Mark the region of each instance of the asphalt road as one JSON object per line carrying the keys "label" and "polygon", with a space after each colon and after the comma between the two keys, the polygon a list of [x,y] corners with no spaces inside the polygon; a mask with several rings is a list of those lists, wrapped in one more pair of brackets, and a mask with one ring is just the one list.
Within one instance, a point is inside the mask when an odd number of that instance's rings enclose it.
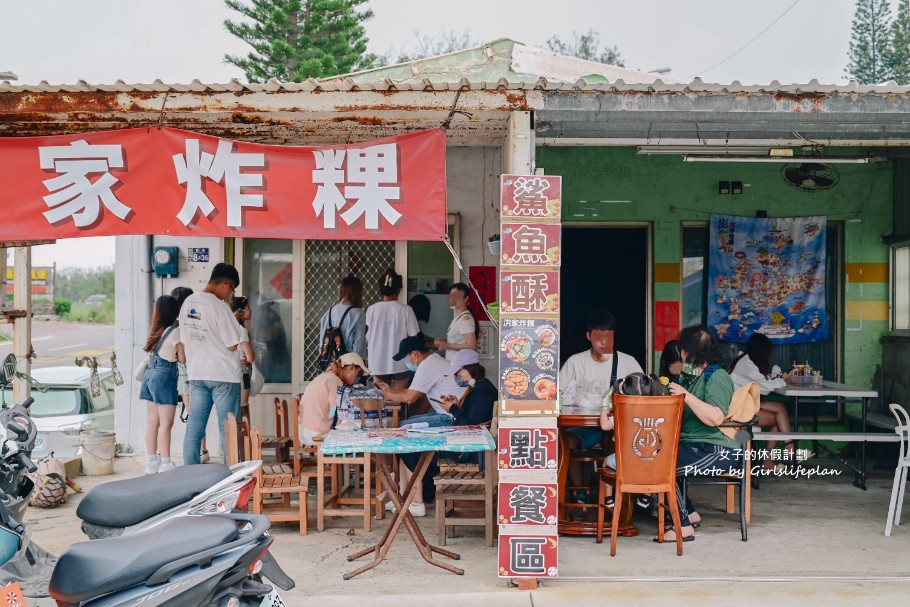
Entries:
{"label": "asphalt road", "polygon": [[[76,357],[83,356],[97,356],[102,366],[110,366],[109,357],[114,348],[114,325],[60,322],[54,321],[33,321],[32,326],[32,343],[37,356],[32,368],[55,366],[68,366],[73,364]],[[12,341],[0,341],[0,357],[12,352]],[[7,337],[12,336],[12,324],[0,325],[0,334]]]}

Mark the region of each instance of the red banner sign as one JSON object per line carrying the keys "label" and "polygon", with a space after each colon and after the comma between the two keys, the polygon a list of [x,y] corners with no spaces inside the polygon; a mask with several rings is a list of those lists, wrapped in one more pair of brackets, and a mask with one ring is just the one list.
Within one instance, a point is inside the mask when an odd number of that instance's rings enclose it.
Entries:
{"label": "red banner sign", "polygon": [[529,419],[525,427],[510,427],[500,426],[498,432],[499,457],[498,466],[500,470],[553,470],[557,469],[558,445],[558,437],[556,429],[543,427]]}
{"label": "red banner sign", "polygon": [[49,137],[0,138],[0,197],[3,201],[4,218],[0,225],[0,240],[52,239],[89,236],[162,234],[192,236],[381,240],[437,240],[446,233],[445,131],[436,129],[351,145],[324,147],[293,147],[237,142],[170,128],[145,128]]}
{"label": "red banner sign", "polygon": [[502,525],[520,524],[527,525],[557,525],[558,497],[558,487],[556,483],[507,482],[504,478],[499,484],[498,499],[498,522]]}
{"label": "red banner sign", "polygon": [[538,266],[560,266],[561,228],[560,224],[541,224],[501,223],[501,265]]}
{"label": "red banner sign", "polygon": [[538,317],[557,317],[559,313],[559,272],[542,270],[532,271],[500,270],[500,312],[504,315],[532,315]]}
{"label": "red banner sign", "polygon": [[557,221],[561,218],[561,176],[511,175],[501,175],[501,216],[505,218],[526,219],[535,219]]}
{"label": "red banner sign", "polygon": [[555,532],[555,527],[543,528],[521,525],[501,525],[499,539],[499,578],[526,577],[558,577],[558,537]]}

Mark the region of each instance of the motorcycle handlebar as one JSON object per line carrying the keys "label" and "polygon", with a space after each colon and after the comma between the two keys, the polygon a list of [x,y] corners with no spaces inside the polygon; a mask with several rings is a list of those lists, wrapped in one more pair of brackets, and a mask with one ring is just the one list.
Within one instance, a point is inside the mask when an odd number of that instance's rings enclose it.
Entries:
{"label": "motorcycle handlebar", "polygon": [[34,463],[28,456],[25,452],[17,452],[17,458],[20,463],[29,473],[33,473],[37,471],[37,467]]}

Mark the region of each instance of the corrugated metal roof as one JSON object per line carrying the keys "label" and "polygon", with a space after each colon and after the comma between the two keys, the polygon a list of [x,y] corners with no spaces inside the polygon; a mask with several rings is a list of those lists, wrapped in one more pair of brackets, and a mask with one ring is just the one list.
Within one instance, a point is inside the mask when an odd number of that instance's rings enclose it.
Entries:
{"label": "corrugated metal roof", "polygon": [[756,94],[784,93],[801,95],[824,94],[828,95],[849,94],[885,95],[910,93],[910,86],[901,86],[892,81],[877,85],[859,85],[854,81],[836,84],[822,84],[814,79],[806,83],[783,84],[776,80],[766,84],[744,85],[737,81],[727,84],[703,82],[699,77],[688,83],[671,83],[658,79],[649,83],[626,83],[622,79],[609,83],[588,83],[583,77],[571,83],[540,78],[533,82],[514,82],[503,78],[496,81],[472,81],[464,77],[457,82],[435,82],[428,77],[415,82],[403,82],[387,79],[370,82],[358,82],[350,78],[332,81],[319,81],[312,78],[299,84],[272,80],[264,84],[246,83],[233,79],[227,83],[204,83],[195,79],[190,84],[167,83],[157,80],[151,83],[129,84],[119,80],[112,84],[94,84],[81,80],[74,84],[51,84],[45,81],[35,85],[27,85],[6,81],[0,82],[0,93],[79,93],[86,92],[156,93],[175,92],[198,93],[331,92],[457,91],[511,90],[633,92],[663,93]]}

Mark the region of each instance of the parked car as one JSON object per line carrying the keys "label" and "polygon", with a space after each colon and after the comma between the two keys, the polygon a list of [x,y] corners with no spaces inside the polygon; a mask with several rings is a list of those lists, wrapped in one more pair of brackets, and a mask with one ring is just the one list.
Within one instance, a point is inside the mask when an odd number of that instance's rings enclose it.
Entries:
{"label": "parked car", "polygon": [[[98,368],[101,384],[100,396],[91,395],[91,378],[89,369],[74,366],[37,368],[32,371],[32,378],[48,387],[48,392],[30,391],[35,403],[31,406],[31,415],[36,424],[38,432],[32,459],[36,462],[52,452],[60,459],[81,455],[80,434],[83,430],[97,429],[114,430],[114,384],[110,368]],[[11,401],[11,389],[7,388],[5,395],[7,402]]]}
{"label": "parked car", "polygon": [[106,302],[108,298],[105,294],[94,294],[87,297],[85,301],[86,305],[100,305]]}

